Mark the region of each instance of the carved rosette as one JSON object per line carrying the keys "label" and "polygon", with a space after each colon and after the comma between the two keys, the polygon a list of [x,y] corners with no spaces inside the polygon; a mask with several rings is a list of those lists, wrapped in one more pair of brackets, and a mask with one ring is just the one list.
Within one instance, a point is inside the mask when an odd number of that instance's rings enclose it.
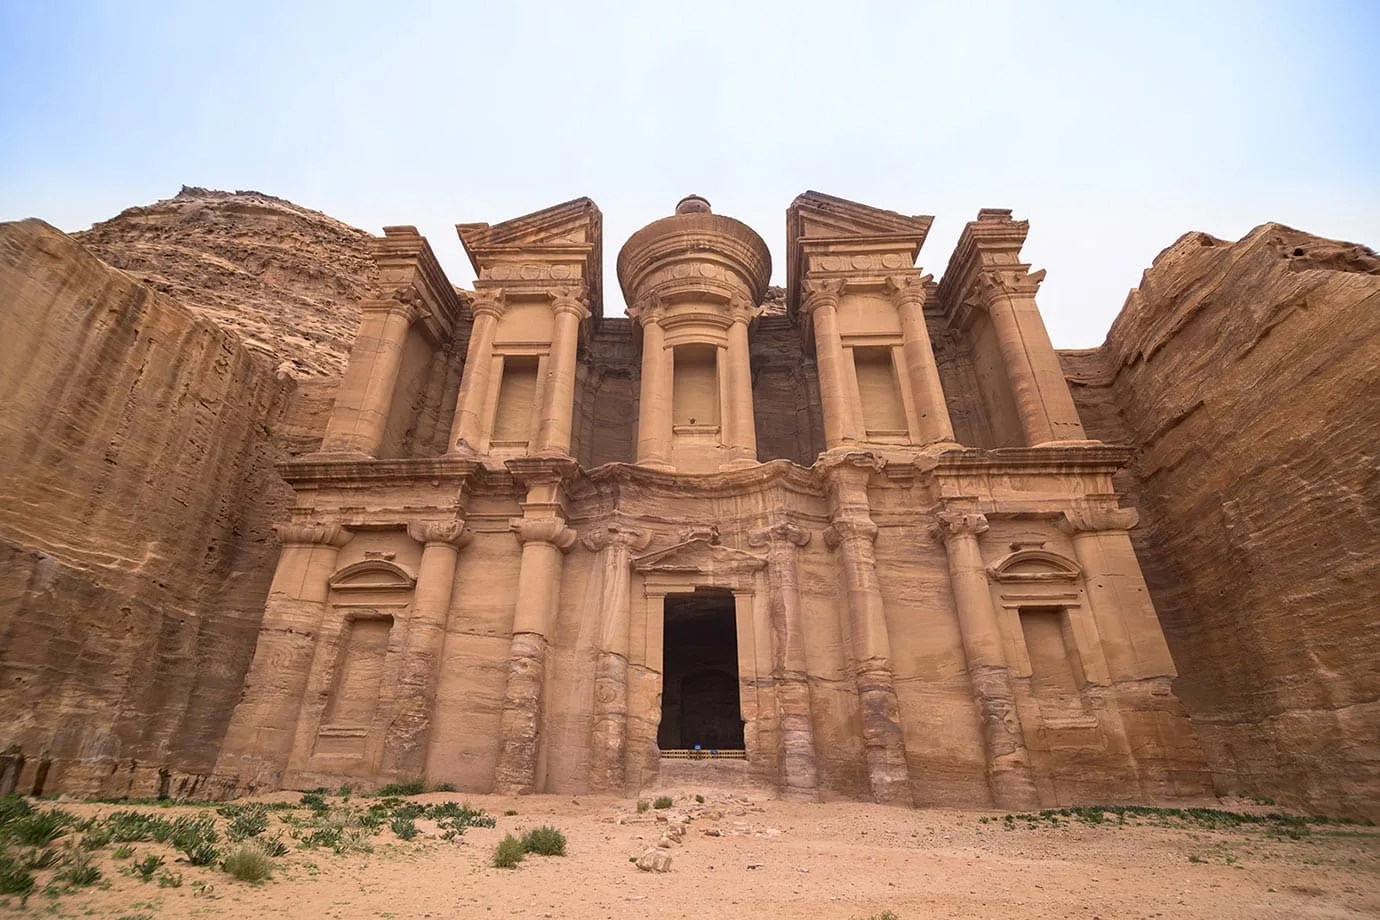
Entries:
{"label": "carved rosette", "polygon": [[510,522],[510,528],[516,535],[521,544],[532,542],[544,543],[553,546],[562,552],[568,552],[576,542],[577,534],[566,526],[564,521],[555,517],[529,518],[514,518]]}
{"label": "carved rosette", "polygon": [[424,545],[435,543],[447,544],[458,550],[472,540],[472,533],[463,520],[452,520],[412,522],[407,525],[407,533],[415,541]]}
{"label": "carved rosette", "polygon": [[285,545],[327,545],[339,548],[345,545],[354,535],[342,525],[335,523],[289,521],[273,525],[279,540]]}

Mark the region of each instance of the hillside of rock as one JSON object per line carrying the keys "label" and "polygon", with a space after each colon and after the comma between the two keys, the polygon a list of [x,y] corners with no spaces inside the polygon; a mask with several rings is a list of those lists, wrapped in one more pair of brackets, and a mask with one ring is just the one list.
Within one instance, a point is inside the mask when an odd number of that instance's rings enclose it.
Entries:
{"label": "hillside of rock", "polygon": [[1221,791],[1253,794],[1328,812],[1380,814],[1380,626],[1374,601],[1380,580],[1380,257],[1365,247],[1327,240],[1269,223],[1233,244],[1199,233],[1187,234],[1159,256],[1130,297],[1101,349],[1061,355],[1089,436],[1132,445],[1136,453],[1120,484],[1140,510],[1141,525],[1132,534],[1181,676],[1175,688],[1190,711]]}
{"label": "hillside of rock", "polygon": [[358,303],[376,279],[376,268],[368,252],[369,234],[283,199],[252,191],[224,192],[184,186],[177,196],[148,206],[134,207],[73,237],[98,257],[244,339],[247,346],[268,355],[278,370],[296,377],[340,377],[359,322]]}

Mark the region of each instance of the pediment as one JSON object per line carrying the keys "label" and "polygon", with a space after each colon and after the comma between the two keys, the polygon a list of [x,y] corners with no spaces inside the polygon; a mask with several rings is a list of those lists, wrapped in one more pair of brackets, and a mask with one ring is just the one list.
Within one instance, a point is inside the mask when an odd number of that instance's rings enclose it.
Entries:
{"label": "pediment", "polygon": [[369,591],[396,590],[411,591],[415,585],[416,579],[406,570],[394,563],[383,560],[365,560],[345,567],[330,577],[329,584],[332,589],[340,591]]}
{"label": "pediment", "polygon": [[1075,561],[1053,551],[1042,549],[1021,549],[1011,553],[999,560],[988,568],[989,575],[995,580],[1001,582],[1075,582],[1081,575],[1081,569]]}
{"label": "pediment", "polygon": [[[487,279],[496,263],[512,263],[501,280],[575,280],[577,264],[589,295],[591,308],[597,312],[601,309],[602,245],[602,215],[593,201],[586,196],[493,225],[486,223],[457,223],[456,229],[477,276]],[[553,271],[524,263],[543,263],[547,262],[567,263],[566,271]]]}
{"label": "pediment", "polygon": [[752,573],[766,566],[766,558],[741,550],[730,548],[701,537],[696,537],[663,549],[633,558],[633,568],[640,573],[685,574],[705,576]]}

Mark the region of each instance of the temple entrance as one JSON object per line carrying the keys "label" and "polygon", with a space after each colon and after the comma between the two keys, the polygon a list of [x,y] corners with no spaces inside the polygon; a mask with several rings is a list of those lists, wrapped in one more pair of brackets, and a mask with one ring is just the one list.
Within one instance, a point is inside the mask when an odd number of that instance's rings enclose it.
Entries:
{"label": "temple entrance", "polygon": [[739,692],[738,652],[734,597],[727,590],[703,589],[690,594],[668,595],[665,600],[662,714],[658,734],[658,747],[665,752],[700,751],[705,757],[714,752],[733,752],[740,756],[745,744]]}

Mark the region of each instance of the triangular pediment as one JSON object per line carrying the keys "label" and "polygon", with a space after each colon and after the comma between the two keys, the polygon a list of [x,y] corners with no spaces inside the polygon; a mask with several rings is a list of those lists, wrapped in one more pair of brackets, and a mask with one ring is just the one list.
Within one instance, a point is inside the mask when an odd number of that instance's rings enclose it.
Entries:
{"label": "triangular pediment", "polygon": [[[592,311],[601,313],[602,271],[602,214],[591,199],[583,197],[496,224],[478,223],[457,224],[456,229],[477,276],[486,278],[486,270],[500,262],[512,263],[514,269],[506,273],[518,278],[532,278],[558,281],[572,277],[579,262],[578,273],[583,275]],[[543,269],[522,268],[521,263],[554,263],[567,263],[566,271],[554,273]]]}
{"label": "triangular pediment", "polygon": [[663,549],[636,557],[633,561],[634,570],[642,573],[687,574],[710,576],[717,574],[741,574],[753,572],[767,565],[765,557],[713,543],[708,538],[696,537]]}
{"label": "triangular pediment", "polygon": [[905,215],[813,191],[807,191],[793,201],[787,212],[787,285],[788,309],[795,310],[798,305],[800,287],[806,267],[805,251],[890,251],[898,266],[912,267],[934,221],[930,215]]}

